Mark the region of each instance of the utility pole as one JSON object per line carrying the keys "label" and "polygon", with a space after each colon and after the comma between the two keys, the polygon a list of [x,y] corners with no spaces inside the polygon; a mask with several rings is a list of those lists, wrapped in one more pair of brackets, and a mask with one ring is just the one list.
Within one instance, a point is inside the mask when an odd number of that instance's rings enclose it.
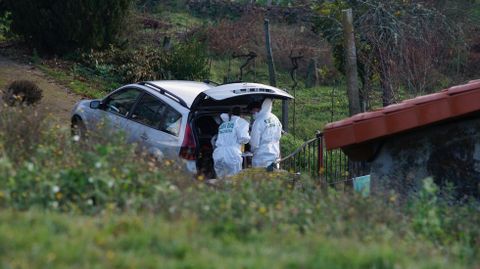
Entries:
{"label": "utility pole", "polygon": [[[276,79],[275,68],[273,59],[273,55],[271,45],[271,43],[269,25],[269,20],[265,18],[264,23],[265,38],[266,44],[267,60],[269,72],[270,85],[276,87]],[[287,100],[282,100],[282,113],[281,122],[283,126],[283,130],[288,133],[288,104]]]}
{"label": "utility pole", "polygon": [[347,81],[347,90],[349,105],[349,110],[350,116],[361,112],[360,106],[359,95],[358,82],[357,59],[355,42],[354,33],[353,20],[352,9],[342,10],[342,20],[344,35],[345,64]]}

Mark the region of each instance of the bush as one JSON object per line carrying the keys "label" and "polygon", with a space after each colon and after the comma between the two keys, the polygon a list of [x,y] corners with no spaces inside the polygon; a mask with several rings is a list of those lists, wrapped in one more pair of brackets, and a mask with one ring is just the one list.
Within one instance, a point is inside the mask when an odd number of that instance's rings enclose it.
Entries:
{"label": "bush", "polygon": [[18,80],[20,81],[15,81],[8,85],[5,90],[3,94],[2,98],[5,103],[10,106],[21,105],[32,105],[36,104],[41,101],[42,95],[42,90],[34,83],[30,81],[24,80]]}
{"label": "bush", "polygon": [[45,138],[47,129],[45,125],[45,114],[32,107],[6,107],[1,110],[0,117],[0,157],[2,153],[8,156],[11,161],[18,163],[30,158],[38,147],[40,142]]}
{"label": "bush", "polygon": [[195,80],[205,79],[209,76],[208,61],[208,56],[207,51],[204,45],[196,40],[195,39],[179,44],[178,43],[168,55],[169,61],[165,69],[171,73],[172,77],[176,79]]}
{"label": "bush", "polygon": [[128,83],[145,80],[150,80],[165,79],[169,76],[165,68],[168,62],[167,55],[160,49],[149,47],[143,47],[136,49],[126,49],[124,50],[111,46],[109,50],[91,54],[87,54],[87,64],[95,68],[95,70],[108,69],[103,67],[110,67],[110,71],[124,83]]}
{"label": "bush", "polygon": [[126,16],[132,0],[106,0],[100,1],[78,0],[38,0],[34,1],[26,0],[6,0],[7,9],[11,12],[12,24],[12,31],[22,36],[29,42],[31,46],[47,52],[64,53],[72,49],[99,48],[111,43],[115,41],[118,33],[122,26],[122,21]]}
{"label": "bush", "polygon": [[162,170],[177,178],[177,186],[182,186],[181,181],[191,179],[179,172],[173,162],[163,165],[148,158],[141,152],[137,152],[134,145],[126,145],[124,135],[117,133],[113,133],[101,125],[97,128],[99,132],[89,135],[87,143],[77,142],[75,137],[71,138],[68,130],[63,129],[33,109],[8,108],[0,114],[0,193],[3,193],[3,202],[16,209],[25,209],[38,206],[63,211],[97,212],[106,208],[125,209],[140,209],[153,206],[162,194],[159,189],[168,189],[172,183],[165,181]]}
{"label": "bush", "polygon": [[[209,239],[223,241],[218,246],[224,246],[226,242],[261,242],[257,236],[270,233],[282,236],[307,234],[298,242],[319,234],[336,242],[341,238],[349,238],[361,245],[378,242],[396,250],[400,243],[406,246],[414,253],[428,246],[465,267],[477,263],[480,245],[478,224],[480,205],[477,200],[462,204],[449,204],[436,195],[438,190],[431,180],[426,182],[419,196],[406,204],[400,203],[394,193],[385,197],[362,197],[353,193],[322,189],[316,180],[306,177],[297,178],[285,172],[268,173],[261,169],[248,169],[232,178],[211,186],[182,174],[170,162],[156,163],[137,154],[133,146],[122,143],[123,136],[106,133],[89,136],[89,143],[85,145],[70,138],[68,131],[48,126],[48,122],[40,121],[46,124],[36,129],[42,136],[30,132],[23,135],[29,141],[38,136],[36,143],[23,158],[14,159],[16,153],[6,149],[11,140],[5,140],[2,125],[0,132],[0,212],[35,209],[43,211],[69,212],[63,216],[70,218],[79,214],[110,217],[121,213],[126,219],[136,215],[157,217],[175,226],[187,222],[190,226],[188,235],[197,234],[194,227],[201,227],[203,236]],[[18,120],[9,122],[9,130],[23,130],[30,127],[30,122]],[[18,119],[27,118],[33,111],[13,109],[8,110]],[[3,238],[0,230],[0,249],[16,250],[3,244],[20,237],[16,236]],[[134,240],[144,240],[137,235],[142,230],[134,229]],[[126,227],[122,225],[115,231],[122,233]],[[392,268],[395,266],[376,266],[380,268]],[[376,267],[369,264],[358,268]],[[33,222],[27,222],[31,229]],[[39,227],[36,221],[32,227]],[[415,260],[421,259],[421,253]],[[346,265],[340,268],[351,268]]]}
{"label": "bush", "polygon": [[177,44],[170,50],[166,50],[152,47],[142,47],[134,49],[122,49],[112,46],[109,49],[101,51],[93,51],[82,55],[82,63],[97,71],[99,75],[105,75],[106,71],[110,76],[117,77],[124,83],[128,83],[147,80],[172,79],[198,80],[207,78],[209,73],[208,64],[208,56],[204,47],[201,43],[195,40],[192,40]]}

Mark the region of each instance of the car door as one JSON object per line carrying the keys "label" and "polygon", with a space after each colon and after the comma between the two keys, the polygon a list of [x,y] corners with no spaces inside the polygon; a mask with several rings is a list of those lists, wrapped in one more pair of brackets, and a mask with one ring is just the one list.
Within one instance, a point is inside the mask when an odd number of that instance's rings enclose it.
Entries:
{"label": "car door", "polygon": [[142,92],[140,89],[134,88],[124,88],[116,91],[110,95],[105,98],[102,103],[103,103],[102,108],[95,110],[96,112],[95,119],[93,120],[96,125],[96,128],[101,128],[105,127],[110,130],[117,131],[123,131],[127,132],[127,136],[131,136],[125,128],[127,123],[127,118],[129,116],[134,105],[136,103]]}
{"label": "car door", "polygon": [[172,159],[178,156],[179,149],[180,131],[182,119],[182,114],[177,111],[172,107],[158,98],[145,92],[140,98],[129,118],[128,127],[132,135],[130,138],[132,142],[137,142],[146,151],[158,157],[164,157]]}

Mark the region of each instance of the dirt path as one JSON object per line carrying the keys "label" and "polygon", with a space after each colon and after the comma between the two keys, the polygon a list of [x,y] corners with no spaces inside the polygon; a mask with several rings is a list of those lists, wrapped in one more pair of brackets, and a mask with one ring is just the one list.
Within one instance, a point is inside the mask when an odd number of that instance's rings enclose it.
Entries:
{"label": "dirt path", "polygon": [[53,80],[31,65],[21,64],[13,61],[5,57],[0,55],[0,89],[4,89],[7,85],[15,80],[30,80],[37,84],[43,91],[43,97],[39,105],[39,107],[47,111],[52,114],[53,118],[58,119],[60,124],[61,123],[69,124],[70,117],[70,113],[75,103],[82,99],[81,96],[73,93],[67,88],[57,83]]}

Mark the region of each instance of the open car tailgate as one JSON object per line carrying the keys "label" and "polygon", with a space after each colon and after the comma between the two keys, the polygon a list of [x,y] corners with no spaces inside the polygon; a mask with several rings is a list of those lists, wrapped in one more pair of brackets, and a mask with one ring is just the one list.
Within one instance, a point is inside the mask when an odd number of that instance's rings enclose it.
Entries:
{"label": "open car tailgate", "polygon": [[204,91],[198,95],[192,105],[192,109],[207,105],[215,105],[218,101],[222,101],[221,103],[225,105],[245,105],[254,100],[263,100],[264,98],[283,99],[293,99],[293,97],[285,91],[278,88],[263,84],[255,83],[232,83],[218,86],[212,88]]}
{"label": "open car tailgate", "polygon": [[237,96],[257,94],[266,95],[280,99],[292,99],[293,97],[286,92],[278,88],[263,84],[255,83],[233,83],[229,84],[226,84],[211,88],[203,92],[208,96],[216,100],[222,100],[235,97]]}

